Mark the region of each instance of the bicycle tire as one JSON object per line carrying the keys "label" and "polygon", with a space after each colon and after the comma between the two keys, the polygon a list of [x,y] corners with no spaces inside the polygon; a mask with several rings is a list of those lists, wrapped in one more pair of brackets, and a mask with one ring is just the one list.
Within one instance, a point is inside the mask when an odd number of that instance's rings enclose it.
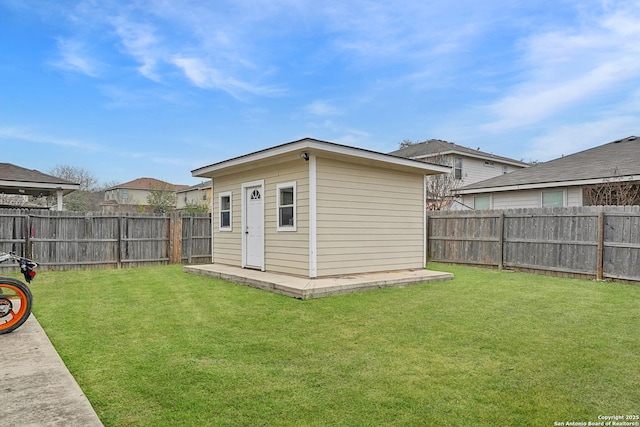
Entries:
{"label": "bicycle tire", "polygon": [[32,294],[27,285],[16,279],[4,277],[0,277],[0,335],[12,332],[23,324],[28,318],[31,312],[33,299]]}

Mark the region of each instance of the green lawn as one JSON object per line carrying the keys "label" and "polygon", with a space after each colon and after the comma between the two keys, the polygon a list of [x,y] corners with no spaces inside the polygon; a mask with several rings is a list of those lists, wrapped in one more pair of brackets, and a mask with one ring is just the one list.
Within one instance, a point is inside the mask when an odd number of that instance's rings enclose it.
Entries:
{"label": "green lawn", "polygon": [[553,426],[555,422],[598,421],[598,415],[639,414],[640,405],[640,286],[548,277],[430,263],[430,269],[454,272],[455,280],[301,301],[219,280],[186,274],[177,266],[138,269],[41,272],[31,286],[35,300],[35,314],[106,426],[273,426],[365,426],[402,425],[475,426]]}

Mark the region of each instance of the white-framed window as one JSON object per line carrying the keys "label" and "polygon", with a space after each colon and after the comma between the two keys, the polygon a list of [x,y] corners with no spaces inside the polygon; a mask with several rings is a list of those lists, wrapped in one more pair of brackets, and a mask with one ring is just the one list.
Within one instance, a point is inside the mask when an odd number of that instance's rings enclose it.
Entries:
{"label": "white-framed window", "polygon": [[219,231],[232,231],[232,192],[221,192],[219,195]]}
{"label": "white-framed window", "polygon": [[508,165],[503,165],[502,168],[502,172],[503,174],[507,174],[508,172]]}
{"label": "white-framed window", "polygon": [[541,207],[565,207],[565,194],[564,190],[549,190],[547,191],[542,191],[541,196]]}
{"label": "white-framed window", "polygon": [[491,209],[491,196],[489,195],[481,195],[477,196],[474,196],[474,209],[476,210],[487,209]]}
{"label": "white-framed window", "polygon": [[462,170],[462,158],[460,157],[455,157],[454,160],[454,178],[460,181],[463,177]]}
{"label": "white-framed window", "polygon": [[278,231],[297,231],[296,206],[296,182],[290,182],[286,183],[277,184],[277,217],[278,221],[277,226]]}

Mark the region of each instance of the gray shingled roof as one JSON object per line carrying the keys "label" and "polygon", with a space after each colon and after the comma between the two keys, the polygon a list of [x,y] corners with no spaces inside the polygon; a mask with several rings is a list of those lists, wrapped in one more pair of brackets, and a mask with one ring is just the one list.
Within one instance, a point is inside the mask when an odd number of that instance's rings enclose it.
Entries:
{"label": "gray shingled roof", "polygon": [[560,182],[582,181],[615,177],[636,176],[640,175],[640,139],[634,136],[630,136],[621,140],[615,141],[553,160],[465,186],[459,190],[464,193],[473,192],[467,190],[472,190],[538,184],[550,184]]}
{"label": "gray shingled roof", "polygon": [[7,163],[0,163],[0,192],[7,194],[21,194],[37,196],[44,196],[56,193],[58,189],[62,189],[64,194],[79,189],[80,185],[51,175],[45,174],[36,170],[28,169]]}
{"label": "gray shingled roof", "polygon": [[72,182],[50,175],[35,170],[23,168],[9,163],[0,163],[0,180],[7,181],[13,181],[37,183],[59,184],[76,185]]}
{"label": "gray shingled roof", "polygon": [[436,155],[453,153],[454,154],[459,154],[481,159],[488,160],[525,167],[527,163],[513,159],[473,149],[465,147],[450,142],[434,139],[419,143],[415,143],[389,153],[388,154],[401,157],[412,158],[422,158]]}

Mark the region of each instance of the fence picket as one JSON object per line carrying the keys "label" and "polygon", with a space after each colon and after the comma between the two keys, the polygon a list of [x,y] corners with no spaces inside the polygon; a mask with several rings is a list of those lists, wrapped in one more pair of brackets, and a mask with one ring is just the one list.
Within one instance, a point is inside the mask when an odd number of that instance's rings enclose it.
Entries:
{"label": "fence picket", "polygon": [[599,207],[586,207],[542,209],[519,209],[499,211],[485,211],[429,212],[427,235],[429,259],[433,261],[484,265],[502,268],[529,269],[634,281],[640,281],[640,207]]}
{"label": "fence picket", "polygon": [[[196,234],[190,239],[183,239],[182,232],[173,237],[170,228],[170,215],[126,214],[118,215],[110,214],[65,212],[42,210],[0,209],[0,251],[12,252],[35,259],[43,269],[118,268],[122,266],[135,266],[165,264],[170,263],[171,247],[176,246],[183,249],[183,253],[192,254],[186,259],[190,262],[211,262],[211,223],[209,214],[183,214],[176,217],[179,222],[187,224],[198,224],[184,228],[195,229]],[[0,270],[16,268],[9,265],[0,265]],[[184,257],[174,262],[186,261]],[[200,242],[206,240],[205,245]]]}

